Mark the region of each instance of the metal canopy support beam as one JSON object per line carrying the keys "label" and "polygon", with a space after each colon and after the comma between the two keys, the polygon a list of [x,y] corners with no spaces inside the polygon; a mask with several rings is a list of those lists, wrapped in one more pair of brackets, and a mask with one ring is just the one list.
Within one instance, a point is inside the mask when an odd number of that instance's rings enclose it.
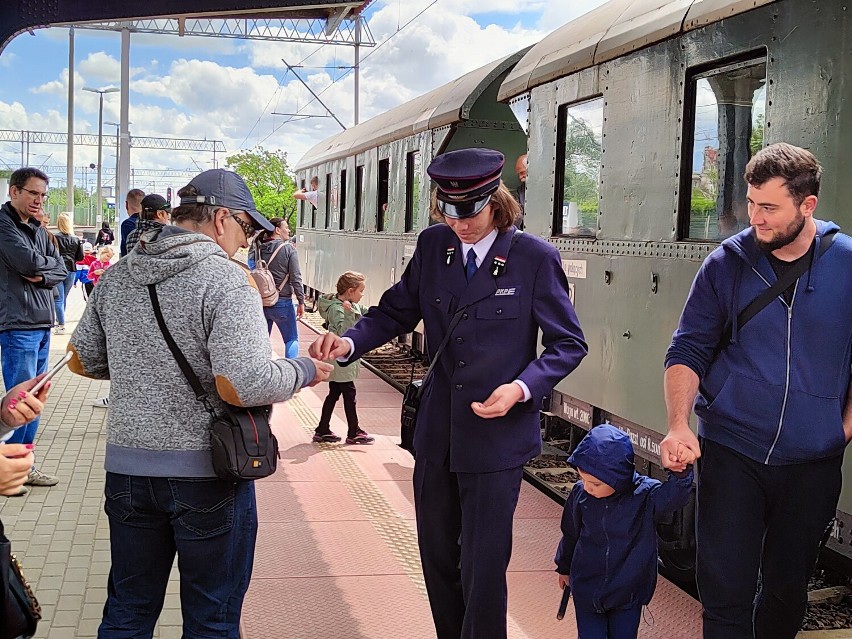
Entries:
{"label": "metal canopy support beam", "polygon": [[[135,33],[148,33],[256,40],[328,44],[372,47],[376,44],[366,24],[362,25],[362,34],[357,42],[353,20],[344,20],[351,7],[341,9],[331,19],[318,18],[301,20],[242,18],[215,19],[197,18],[185,16],[168,18],[78,24],[72,25],[79,29],[118,31],[126,28]],[[337,22],[333,29],[329,29],[333,21]]]}
{"label": "metal canopy support beam", "polygon": [[130,149],[129,126],[129,98],[130,58],[130,31],[124,28],[121,32],[121,60],[120,81],[121,85],[120,102],[120,114],[118,135],[119,139],[117,164],[118,172],[116,176],[114,197],[115,213],[118,217],[119,231],[121,223],[127,218],[127,211],[122,205],[125,193],[130,189]]}
{"label": "metal canopy support beam", "polygon": [[352,7],[342,7],[344,8],[334,9],[326,20],[325,33],[326,36],[330,36],[336,31],[350,11]]}
{"label": "metal canopy support beam", "polygon": [[[74,77],[75,67],[74,60],[75,54],[74,31],[73,26],[69,31],[69,58],[67,122],[67,139],[73,139],[74,133]],[[66,154],[67,173],[66,176],[66,210],[70,211],[74,211],[74,182],[73,177],[74,145],[67,145]]]}
{"label": "metal canopy support beam", "polygon": [[[130,147],[137,148],[218,152],[225,152],[226,149],[223,142],[218,140],[202,140],[175,138],[151,137],[137,137],[130,137]],[[0,129],[0,142],[14,142],[24,144],[38,143],[63,145],[67,144],[67,133]],[[98,146],[98,134],[74,134],[74,144],[85,146]],[[115,136],[103,135],[104,144],[116,145]]]}

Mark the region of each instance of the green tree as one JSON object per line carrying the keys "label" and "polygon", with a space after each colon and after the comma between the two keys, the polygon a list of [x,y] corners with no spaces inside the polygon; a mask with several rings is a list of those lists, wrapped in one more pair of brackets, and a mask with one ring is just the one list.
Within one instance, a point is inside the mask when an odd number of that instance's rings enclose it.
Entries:
{"label": "green tree", "polygon": [[576,118],[568,112],[567,116],[565,140],[565,162],[563,188],[563,197],[566,202],[577,202],[581,217],[582,226],[595,229],[597,222],[600,166],[602,153],[600,141],[592,128],[586,121]]}
{"label": "green tree", "polygon": [[287,159],[287,153],[279,150],[273,152],[259,146],[254,149],[226,157],[226,166],[240,175],[245,181],[252,194],[258,211],[267,218],[282,217],[286,219],[292,231],[295,231],[296,211],[295,201],[292,196],[296,186]]}
{"label": "green tree", "polygon": [[752,156],[762,149],[764,140],[765,131],[764,114],[758,114],[756,118],[756,122],[750,138],[750,148]]}

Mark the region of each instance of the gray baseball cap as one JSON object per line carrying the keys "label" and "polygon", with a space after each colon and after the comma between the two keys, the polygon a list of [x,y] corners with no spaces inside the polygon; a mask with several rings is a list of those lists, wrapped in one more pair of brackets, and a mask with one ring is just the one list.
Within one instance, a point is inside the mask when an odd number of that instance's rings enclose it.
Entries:
{"label": "gray baseball cap", "polygon": [[246,211],[253,221],[256,228],[274,232],[274,226],[261,214],[257,211],[251,194],[245,182],[237,173],[223,169],[211,169],[201,173],[191,180],[190,184],[198,191],[199,196],[181,197],[180,205],[195,204],[203,204],[231,209],[238,211]]}

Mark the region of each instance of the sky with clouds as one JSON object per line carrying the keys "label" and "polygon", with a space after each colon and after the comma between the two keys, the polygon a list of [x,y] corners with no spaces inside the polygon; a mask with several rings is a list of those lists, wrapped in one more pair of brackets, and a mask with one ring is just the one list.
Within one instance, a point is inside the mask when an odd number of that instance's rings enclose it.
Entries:
{"label": "sky with clouds", "polygon": [[[131,36],[130,135],[222,140],[229,154],[257,147],[287,151],[291,167],[316,142],[341,130],[331,117],[291,121],[271,113],[323,113],[321,108],[282,61],[305,65],[298,72],[344,124],[350,127],[354,115],[353,74],[343,67],[353,64],[353,47],[143,34]],[[360,119],[365,120],[450,81],[482,65],[534,43],[577,16],[602,4],[602,0],[417,0],[375,0],[364,15],[378,48],[362,48]],[[68,28],[51,28],[17,36],[0,55],[0,129],[65,132],[67,128]],[[120,86],[120,35],[112,31],[75,30],[75,132],[97,133],[98,95],[81,90],[85,87]],[[136,168],[200,170],[212,167],[212,154],[132,149],[131,166]],[[63,168],[51,171],[54,185],[64,181],[65,146],[34,144],[29,148],[29,165]],[[16,168],[22,164],[21,143],[0,142],[0,168]],[[133,186],[155,190],[182,186],[185,180],[138,178]],[[104,122],[119,121],[119,95],[104,98]],[[97,147],[75,148],[75,167],[97,162]],[[115,162],[114,149],[104,147],[103,165],[110,168]],[[115,127],[105,126],[104,133],[114,134]]]}

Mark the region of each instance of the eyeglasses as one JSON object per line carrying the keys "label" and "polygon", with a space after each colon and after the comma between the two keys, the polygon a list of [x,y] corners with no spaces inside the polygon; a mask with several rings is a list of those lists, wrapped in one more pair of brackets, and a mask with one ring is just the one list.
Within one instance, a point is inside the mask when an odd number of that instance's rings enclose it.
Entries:
{"label": "eyeglasses", "polygon": [[32,195],[33,197],[38,198],[40,197],[43,200],[49,200],[49,193],[44,193],[26,188],[22,187],[18,187],[20,191],[25,191]]}
{"label": "eyeglasses", "polygon": [[255,234],[255,229],[253,225],[244,221],[238,217],[239,212],[234,212],[232,211],[230,215],[241,227],[245,235],[247,241],[250,241]]}

